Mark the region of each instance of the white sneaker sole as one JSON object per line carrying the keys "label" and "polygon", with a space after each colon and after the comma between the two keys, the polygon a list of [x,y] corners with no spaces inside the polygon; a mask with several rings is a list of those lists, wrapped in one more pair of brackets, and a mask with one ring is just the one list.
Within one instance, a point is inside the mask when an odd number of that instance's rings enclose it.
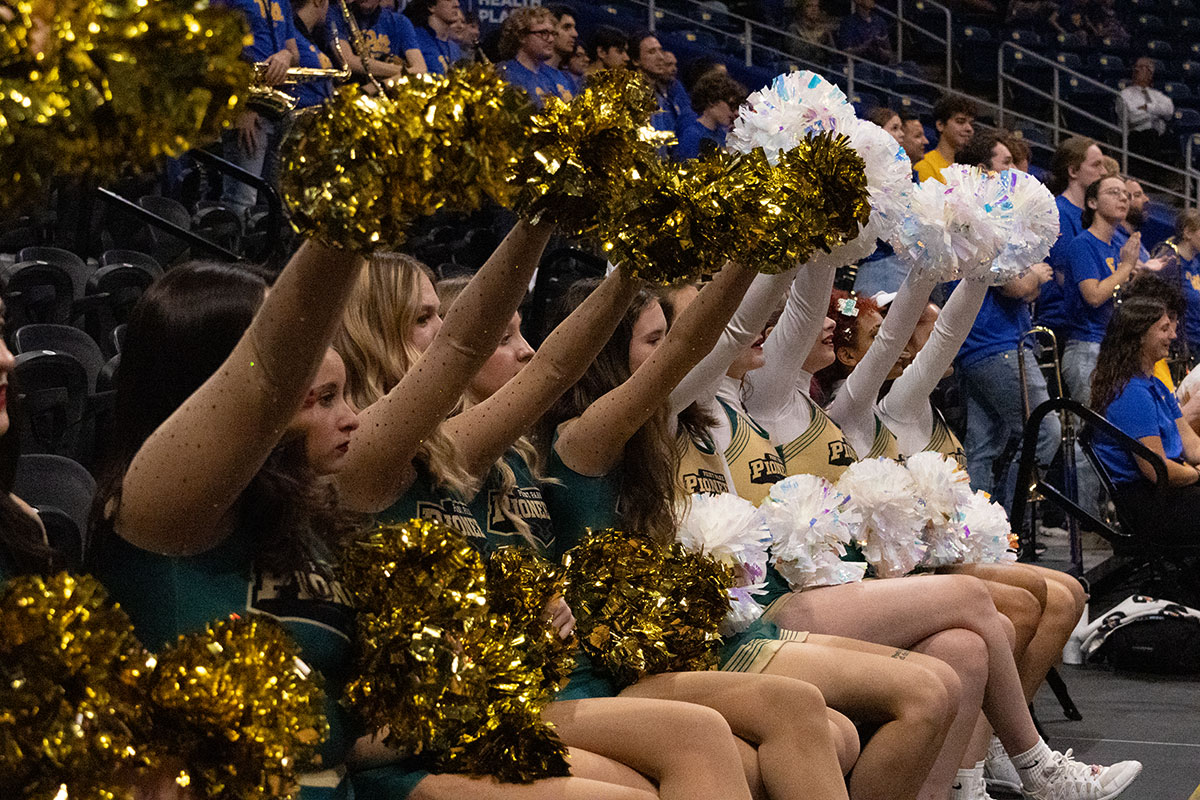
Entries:
{"label": "white sneaker sole", "polygon": [[[1112,800],[1120,795],[1139,777],[1143,767],[1140,763],[1136,769],[1132,771],[1124,781],[1110,790],[1106,793],[1098,796],[1091,800]],[[1028,793],[1023,793],[1023,796],[1029,800],[1039,800],[1035,795]]]}

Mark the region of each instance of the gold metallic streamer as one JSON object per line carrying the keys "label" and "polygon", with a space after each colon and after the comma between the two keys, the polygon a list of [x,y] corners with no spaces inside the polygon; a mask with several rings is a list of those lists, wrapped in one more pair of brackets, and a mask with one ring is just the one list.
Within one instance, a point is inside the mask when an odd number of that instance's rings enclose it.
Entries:
{"label": "gold metallic streamer", "polygon": [[673,136],[653,130],[648,123],[657,106],[650,86],[632,70],[604,70],[591,77],[585,90],[568,104],[555,97],[546,97],[543,109],[531,119],[526,149],[518,164],[514,180],[517,191],[514,205],[520,215],[536,220],[544,217],[558,224],[564,235],[579,236],[593,231],[605,206],[623,193],[630,182],[636,180],[642,166],[657,159],[656,148],[673,140]]}
{"label": "gold metallic streamer", "polygon": [[304,663],[286,631],[274,619],[252,614],[210,624],[203,632],[183,636],[160,655],[149,692],[155,706],[155,741],[150,745],[164,756],[176,756],[184,760],[187,783],[202,797],[251,799],[290,798],[298,796],[297,773],[321,768],[317,749],[329,732],[319,675]]}
{"label": "gold metallic streamer", "polygon": [[129,774],[147,763],[137,745],[148,737],[149,717],[143,701],[145,679],[154,662],[136,638],[127,615],[111,601],[96,579],[60,574],[48,579],[25,575],[9,580],[0,599],[0,797],[52,800],[64,786],[69,798],[119,798],[127,795],[117,788],[117,772],[124,769]]}
{"label": "gold metallic streamer", "polygon": [[251,66],[239,58],[247,36],[245,21],[233,10],[208,7],[206,0],[79,0],[55,4],[18,2],[14,21],[0,28],[0,194],[0,207],[18,207],[45,190],[55,175],[105,182],[121,176],[126,169],[149,170],[161,156],[176,156],[191,147],[211,141],[230,119],[239,96],[251,81]]}
{"label": "gold metallic streamer", "polygon": [[355,677],[347,686],[347,699],[374,729],[388,728],[386,743],[419,757],[433,770],[493,776],[507,782],[526,782],[543,777],[568,774],[565,747],[538,715],[551,698],[546,677],[522,626],[495,613],[488,605],[486,572],[480,556],[457,530],[436,522],[414,519],[405,523],[378,527],[349,548],[343,559],[344,576],[358,608],[359,653]]}
{"label": "gold metallic streamer", "polygon": [[665,549],[644,536],[609,529],[591,533],[566,555],[567,597],[575,615],[584,648],[620,686],[630,685],[645,675],[665,672],[715,669],[721,640],[717,628],[729,610],[727,590],[737,583],[732,571],[705,555],[687,553],[675,544]]}

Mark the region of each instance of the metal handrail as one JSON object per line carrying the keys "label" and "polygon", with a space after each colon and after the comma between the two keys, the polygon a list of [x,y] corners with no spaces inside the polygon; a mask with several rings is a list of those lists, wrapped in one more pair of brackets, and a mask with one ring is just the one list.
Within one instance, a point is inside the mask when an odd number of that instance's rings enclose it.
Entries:
{"label": "metal handrail", "polygon": [[[830,66],[842,60],[846,65],[847,94],[853,94],[856,85],[860,84],[874,91],[883,93],[894,91],[875,82],[861,80],[855,76],[855,64],[862,63],[882,71],[895,71],[892,67],[878,64],[835,48],[820,44],[803,41],[805,48],[818,50],[830,56],[830,63],[818,63],[768,45],[754,42],[754,31],[756,27],[794,41],[802,41],[790,33],[731,12],[721,12],[724,17],[743,22],[743,33],[739,35],[714,25],[703,22],[678,11],[658,7],[654,0],[630,0],[647,8],[651,30],[660,17],[686,20],[690,28],[707,31],[728,38],[737,40],[745,46],[744,64],[748,67],[753,67],[754,51],[778,57],[818,73],[828,73],[837,67]],[[904,77],[916,84],[941,92],[946,90],[946,85],[933,82],[918,76],[905,73]],[[709,10],[696,0],[687,0],[699,9]]]}
{"label": "metal handrail", "polygon": [[1193,191],[1195,191],[1196,196],[1200,196],[1200,181],[1196,180],[1196,172],[1193,164],[1194,156],[1194,151],[1197,145],[1200,145],[1200,133],[1193,133],[1190,137],[1185,152],[1185,192],[1190,201],[1194,196]]}
{"label": "metal handrail", "polygon": [[[1028,121],[1051,129],[1055,148],[1065,136],[1076,135],[1064,122],[1061,115],[1065,109],[1119,136],[1120,146],[1103,143],[1119,159],[1122,171],[1128,173],[1130,161],[1153,165],[1181,177],[1184,183],[1184,191],[1161,185],[1145,179],[1138,179],[1146,188],[1181,199],[1188,208],[1194,204],[1188,176],[1190,169],[1181,170],[1171,165],[1155,161],[1129,149],[1128,118],[1121,110],[1121,92],[1100,81],[1010,41],[1002,42],[997,52],[997,90],[998,120],[1003,124],[1004,118]],[[1065,77],[1094,87],[1100,95],[1110,98],[1112,111],[1119,118],[1116,122],[1068,102],[1062,98],[1062,82]],[[1033,95],[1052,101],[1053,120],[1039,119],[1006,106],[1005,85],[1020,87]],[[1048,67],[1052,70],[1052,86],[1049,91],[1018,78],[1006,60],[1006,53],[1019,53],[1022,60],[1035,66]]]}
{"label": "metal handrail", "polygon": [[[874,10],[897,21],[897,61],[903,61],[904,33],[905,26],[945,46],[945,69],[946,81],[944,85],[946,89],[952,88],[953,62],[953,41],[952,18],[950,9],[934,0],[916,0],[922,4],[939,10],[945,18],[945,35],[941,36],[904,17],[905,0],[897,0],[897,10],[894,12],[889,9],[877,5]],[[853,3],[851,7],[853,14]]]}

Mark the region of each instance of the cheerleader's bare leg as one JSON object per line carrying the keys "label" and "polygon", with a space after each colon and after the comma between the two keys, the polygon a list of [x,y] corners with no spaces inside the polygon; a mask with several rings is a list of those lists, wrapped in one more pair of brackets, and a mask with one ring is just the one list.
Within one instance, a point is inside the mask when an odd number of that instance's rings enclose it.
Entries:
{"label": "cheerleader's bare leg", "polygon": [[791,678],[757,673],[709,671],[705,672],[671,673],[649,676],[622,691],[621,697],[661,698],[706,706],[720,713],[735,734],[757,746],[759,768],[763,785],[772,800],[845,800],[848,796],[823,695],[815,686]]}

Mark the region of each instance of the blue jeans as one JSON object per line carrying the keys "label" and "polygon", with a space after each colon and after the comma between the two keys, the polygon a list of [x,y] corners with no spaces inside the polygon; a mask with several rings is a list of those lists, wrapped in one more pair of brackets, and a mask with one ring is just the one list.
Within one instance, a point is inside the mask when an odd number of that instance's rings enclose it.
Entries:
{"label": "blue jeans", "polygon": [[880,292],[897,292],[904,280],[908,269],[903,265],[898,256],[893,255],[864,262],[858,266],[854,287],[855,292],[861,296],[870,297]]}
{"label": "blue jeans", "polygon": [[[1010,511],[1016,484],[1017,466],[1021,456],[1020,443],[1024,428],[1024,411],[1019,377],[1018,354],[1015,349],[994,354],[957,370],[967,409],[967,428],[964,446],[972,488],[989,492]],[[1037,444],[1037,462],[1044,467],[1051,462],[1060,444],[1061,426],[1057,414],[1050,414],[1042,421]],[[1049,399],[1046,381],[1031,352],[1026,353],[1026,370],[1030,411]],[[996,464],[1003,455],[1004,463]]]}
{"label": "blue jeans", "polygon": [[[248,152],[241,146],[237,129],[227,131],[222,135],[223,157],[228,161],[254,175],[262,177],[273,185],[277,183],[279,147],[288,126],[289,118],[274,120],[258,114],[259,122],[255,136],[253,153]],[[257,188],[224,175],[221,202],[232,210],[244,214],[257,203]]]}
{"label": "blue jeans", "polygon": [[[1100,343],[1070,339],[1065,345],[1062,358],[1062,371],[1064,382],[1071,398],[1090,408],[1090,383],[1099,355]],[[1081,507],[1100,518],[1100,504],[1101,486],[1099,477],[1086,458],[1081,448],[1076,444],[1075,453],[1076,459],[1079,503]]]}

